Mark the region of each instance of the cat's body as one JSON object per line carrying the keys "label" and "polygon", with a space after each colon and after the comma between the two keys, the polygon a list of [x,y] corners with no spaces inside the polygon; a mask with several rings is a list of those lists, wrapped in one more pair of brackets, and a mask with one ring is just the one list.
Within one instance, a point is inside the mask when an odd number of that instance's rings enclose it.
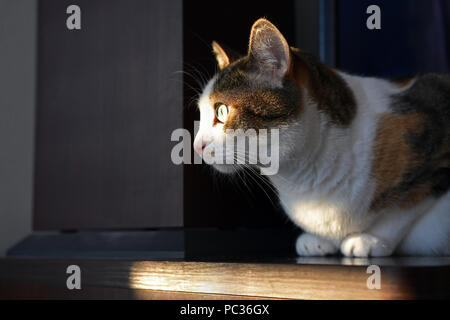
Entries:
{"label": "cat's body", "polygon": [[[394,100],[417,90],[422,82],[438,80],[450,92],[450,79],[435,75],[420,76],[403,85],[381,79],[352,76],[337,72],[353,93],[357,107],[355,115],[349,126],[330,125],[330,118],[326,113],[318,112],[316,102],[306,103],[301,121],[282,131],[282,139],[294,141],[300,130],[308,142],[297,149],[295,147],[282,157],[279,173],[269,177],[278,190],[281,203],[292,220],[308,233],[319,236],[302,235],[298,240],[297,251],[304,255],[318,255],[334,253],[339,249],[348,256],[391,255],[396,248],[399,253],[414,254],[449,254],[450,240],[450,197],[447,184],[443,190],[430,191],[433,183],[450,180],[448,169],[443,171],[439,165],[434,165],[430,172],[421,171],[427,163],[423,163],[413,158],[421,156],[408,141],[416,134],[433,135],[432,131],[443,130],[444,139],[449,139],[450,132],[447,128],[445,120],[450,117],[450,99],[447,105],[447,114],[440,114],[443,123],[434,123],[435,127],[428,127],[424,133],[425,115],[412,104],[410,111],[397,112]],[[434,142],[440,154],[437,159],[444,168],[448,168],[450,159],[450,145],[448,141]],[[430,104],[425,112],[435,111],[439,115],[442,111]],[[428,139],[441,139],[437,136]]]}
{"label": "cat's body", "polygon": [[[195,150],[200,153],[207,144],[222,143],[226,129],[269,128],[280,128],[280,161],[278,173],[268,177],[278,192],[281,204],[292,221],[305,231],[297,240],[297,252],[301,255],[326,255],[340,251],[347,256],[386,256],[395,252],[413,255],[450,254],[450,102],[450,78],[442,75],[423,75],[401,82],[348,75],[325,66],[309,55],[287,45],[286,41],[275,27],[266,20],[260,19],[253,25],[248,56],[234,59],[215,43],[214,48],[221,70],[208,84],[199,101],[201,115],[200,130],[195,141]],[[223,123],[215,118],[216,105],[228,105],[229,115]],[[219,171],[229,172],[224,165],[216,166]]]}

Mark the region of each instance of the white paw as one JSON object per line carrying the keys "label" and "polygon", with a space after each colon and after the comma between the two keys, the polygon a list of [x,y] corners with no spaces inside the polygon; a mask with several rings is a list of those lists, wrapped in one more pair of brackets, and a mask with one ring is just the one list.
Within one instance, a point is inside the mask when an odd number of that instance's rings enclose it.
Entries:
{"label": "white paw", "polygon": [[324,256],[329,254],[333,254],[337,252],[337,248],[334,244],[327,240],[311,234],[303,233],[297,238],[296,245],[296,250],[298,255],[303,256]]}
{"label": "white paw", "polygon": [[386,242],[374,236],[367,234],[353,234],[344,239],[341,245],[341,250],[342,254],[348,257],[367,257],[388,256],[392,254],[393,248]]}

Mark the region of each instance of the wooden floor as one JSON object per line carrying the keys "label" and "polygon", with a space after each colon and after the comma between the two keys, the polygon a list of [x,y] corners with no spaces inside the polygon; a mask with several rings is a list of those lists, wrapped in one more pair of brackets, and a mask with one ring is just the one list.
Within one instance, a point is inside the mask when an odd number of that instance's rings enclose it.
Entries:
{"label": "wooden floor", "polygon": [[[272,260],[244,261],[209,261],[200,259],[195,261],[147,261],[116,259],[57,259],[11,258],[0,259],[0,299],[7,299],[417,299],[450,298],[450,257],[432,258],[398,258],[361,259],[339,258],[307,258]],[[66,286],[67,275],[66,270],[69,265],[78,265],[81,270],[81,290],[69,290]],[[368,289],[366,280],[372,275],[366,272],[369,265],[379,265],[381,272],[381,289]]]}

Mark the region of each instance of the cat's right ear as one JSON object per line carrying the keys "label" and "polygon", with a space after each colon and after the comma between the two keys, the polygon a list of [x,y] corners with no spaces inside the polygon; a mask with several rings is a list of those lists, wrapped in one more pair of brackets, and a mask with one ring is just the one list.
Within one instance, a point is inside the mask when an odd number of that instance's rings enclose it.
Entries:
{"label": "cat's right ear", "polygon": [[214,52],[218,65],[219,69],[221,70],[225,68],[230,64],[239,58],[239,55],[234,52],[228,48],[224,46],[224,47],[220,46],[216,41],[213,41],[212,44],[213,54]]}
{"label": "cat's right ear", "polygon": [[249,50],[248,54],[254,64],[261,73],[264,74],[276,82],[280,82],[283,77],[289,72],[291,65],[291,58],[289,45],[281,33],[272,23],[262,17],[254,23],[251,30],[249,45]]}

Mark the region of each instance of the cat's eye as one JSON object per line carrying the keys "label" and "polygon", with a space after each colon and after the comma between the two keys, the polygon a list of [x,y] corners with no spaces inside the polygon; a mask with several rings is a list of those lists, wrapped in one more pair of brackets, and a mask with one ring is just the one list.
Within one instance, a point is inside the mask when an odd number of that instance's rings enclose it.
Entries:
{"label": "cat's eye", "polygon": [[222,103],[217,103],[215,106],[217,120],[223,123],[225,123],[228,117],[230,111],[230,107]]}

